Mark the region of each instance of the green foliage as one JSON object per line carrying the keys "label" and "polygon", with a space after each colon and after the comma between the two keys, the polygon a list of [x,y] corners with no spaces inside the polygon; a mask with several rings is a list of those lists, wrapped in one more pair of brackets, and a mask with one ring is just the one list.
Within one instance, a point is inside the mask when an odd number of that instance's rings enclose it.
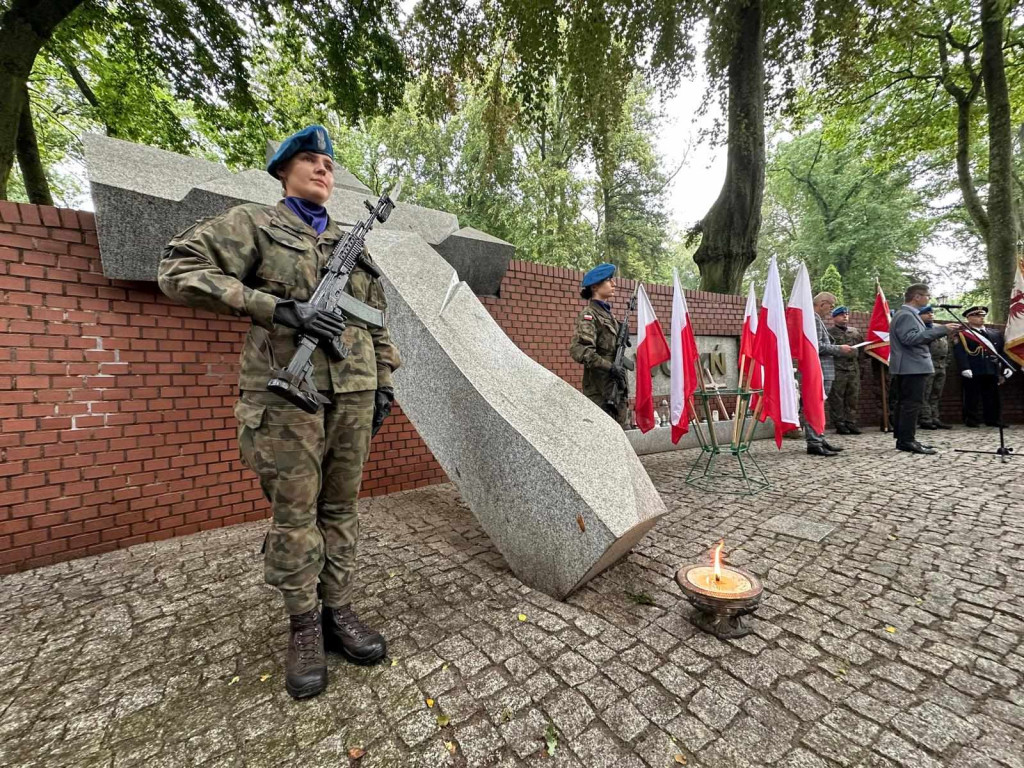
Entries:
{"label": "green foliage", "polygon": [[[664,194],[668,178],[652,142],[657,118],[651,107],[651,93],[637,82],[626,105],[630,115],[610,137],[608,157],[597,164],[564,103],[563,90],[554,83],[540,115],[529,121],[515,120],[520,108],[507,90],[506,115],[499,118],[492,113],[494,84],[458,87],[458,110],[446,117],[431,120],[418,111],[425,82],[411,84],[404,103],[392,117],[367,120],[362,130],[345,131],[334,145],[347,159],[347,166],[375,190],[400,175],[404,180],[403,194],[408,201],[456,213],[462,224],[482,229],[515,244],[519,258],[584,270],[603,260],[615,261],[627,277],[668,282],[674,261],[684,263],[686,254],[671,255],[664,244],[667,239]],[[504,123],[499,139],[493,130],[496,118]]]}
{"label": "green foliage", "polygon": [[843,287],[842,278],[835,264],[829,264],[822,275],[817,284],[818,291],[830,293],[835,296],[837,305],[843,305],[845,302],[843,291]]}
{"label": "green foliage", "polygon": [[807,264],[812,283],[819,286],[826,271],[832,265],[841,277],[844,299],[851,308],[869,309],[875,296],[876,274],[888,296],[903,290],[909,279],[924,277],[920,256],[923,245],[936,226],[923,199],[913,187],[907,171],[879,169],[851,143],[832,144],[821,130],[814,130],[779,144],[771,155],[768,172],[759,255],[749,276],[761,284],[771,256],[777,256],[784,285],[791,281],[801,261]]}

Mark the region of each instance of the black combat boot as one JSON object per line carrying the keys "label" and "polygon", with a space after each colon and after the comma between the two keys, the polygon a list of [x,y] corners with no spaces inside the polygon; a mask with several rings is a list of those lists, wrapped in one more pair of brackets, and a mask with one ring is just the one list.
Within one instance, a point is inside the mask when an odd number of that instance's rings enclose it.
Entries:
{"label": "black combat boot", "polygon": [[330,651],[340,653],[353,663],[367,665],[375,663],[383,658],[387,652],[386,641],[381,634],[365,626],[359,619],[349,604],[338,608],[323,607],[323,624],[326,646]]}
{"label": "black combat boot", "polygon": [[859,435],[863,433],[856,425],[848,422],[845,426],[849,434],[854,435]]}
{"label": "black combat boot", "polygon": [[293,698],[300,699],[316,696],[327,688],[327,670],[324,646],[324,639],[318,610],[314,609],[305,613],[290,616],[290,637],[286,663],[286,689]]}

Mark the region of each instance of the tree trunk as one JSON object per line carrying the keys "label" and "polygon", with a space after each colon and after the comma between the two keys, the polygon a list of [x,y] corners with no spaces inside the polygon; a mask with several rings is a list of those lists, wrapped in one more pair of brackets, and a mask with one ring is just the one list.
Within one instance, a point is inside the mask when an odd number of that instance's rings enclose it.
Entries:
{"label": "tree trunk", "polygon": [[971,142],[970,131],[973,97],[969,99],[957,99],[957,132],[956,161],[957,179],[965,204],[966,209],[982,237],[987,237],[989,226],[988,214],[975,186],[970,166],[970,154]]}
{"label": "tree trunk", "polygon": [[982,67],[985,93],[988,105],[989,151],[988,230],[986,238],[993,321],[1001,322],[1006,319],[1016,263],[1016,226],[1013,207],[1012,131],[1009,94],[1006,78],[1003,48],[1004,40],[1004,25],[1007,7],[1005,0],[981,0],[981,13],[983,44]]}
{"label": "tree trunk", "polygon": [[26,88],[21,107],[19,124],[16,143],[17,159],[30,203],[52,206],[53,201],[41,159],[33,123],[29,95]]}
{"label": "tree trunk", "polygon": [[56,28],[83,0],[14,0],[11,6],[0,18],[0,200],[7,200],[7,185],[15,157],[17,137],[25,88],[37,54]]}
{"label": "tree trunk", "polygon": [[737,32],[728,68],[729,103],[727,173],[720,195],[696,229],[703,235],[694,259],[700,270],[702,290],[739,294],[745,270],[756,259],[765,177],[763,23],[763,0],[749,0],[738,7]]}

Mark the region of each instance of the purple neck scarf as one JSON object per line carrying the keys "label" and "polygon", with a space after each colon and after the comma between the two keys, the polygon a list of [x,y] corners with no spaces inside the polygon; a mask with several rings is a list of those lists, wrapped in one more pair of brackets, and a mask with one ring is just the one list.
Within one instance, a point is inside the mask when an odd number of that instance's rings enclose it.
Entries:
{"label": "purple neck scarf", "polygon": [[304,222],[316,231],[317,235],[322,234],[327,227],[328,217],[325,207],[299,197],[289,196],[284,198],[285,204]]}

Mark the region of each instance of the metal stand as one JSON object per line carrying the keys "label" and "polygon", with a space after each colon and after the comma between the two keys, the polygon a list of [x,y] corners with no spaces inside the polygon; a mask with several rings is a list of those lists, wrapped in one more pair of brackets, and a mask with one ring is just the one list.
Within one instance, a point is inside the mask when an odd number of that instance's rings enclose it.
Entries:
{"label": "metal stand", "polygon": [[[750,450],[756,425],[750,406],[751,395],[760,394],[762,390],[747,390],[701,389],[694,392],[694,409],[689,416],[695,430],[701,451],[691,466],[685,481],[689,485],[705,490],[743,495],[753,495],[772,486]],[[713,402],[724,397],[736,397],[737,410],[730,443],[720,443],[715,429],[718,423],[712,418]],[[716,473],[716,461],[723,452],[735,456],[739,467],[739,474],[726,474]]]}
{"label": "metal stand", "polygon": [[[955,452],[991,455],[999,456],[1002,463],[1006,463],[1009,459],[1014,457],[1013,448],[1006,446],[1004,428],[1002,424],[1003,416],[1002,392],[997,388],[996,392],[999,403],[999,432],[1000,446],[994,451],[990,451],[967,449],[954,449]],[[985,354],[996,359],[1000,363],[1010,370],[1014,370],[1014,365],[1000,354],[986,348]],[[953,311],[951,306],[938,305],[951,315],[964,327],[970,329],[969,325]],[[1020,372],[1019,367],[1016,372]]]}

